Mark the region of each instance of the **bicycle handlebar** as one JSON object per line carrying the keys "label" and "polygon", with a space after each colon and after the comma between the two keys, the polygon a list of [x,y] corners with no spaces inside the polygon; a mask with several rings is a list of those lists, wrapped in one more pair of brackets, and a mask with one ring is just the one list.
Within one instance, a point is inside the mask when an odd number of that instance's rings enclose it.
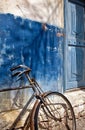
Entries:
{"label": "bicycle handlebar", "polygon": [[25,74],[30,72],[32,70],[30,69],[26,70],[25,70],[21,72],[17,75],[19,78],[22,74],[26,73]]}
{"label": "bicycle handlebar", "polygon": [[31,69],[24,65],[19,65],[14,67],[13,67],[9,70],[13,71],[20,68],[28,69],[29,70],[30,69],[31,71]]}
{"label": "bicycle handlebar", "polygon": [[30,68],[24,65],[19,65],[17,66],[16,66],[10,69],[12,71],[13,71],[20,68],[24,68],[24,70],[17,70],[17,72],[15,71],[12,75],[12,77],[15,77],[16,76],[20,78],[24,73],[26,75],[27,73],[28,75],[31,70]]}

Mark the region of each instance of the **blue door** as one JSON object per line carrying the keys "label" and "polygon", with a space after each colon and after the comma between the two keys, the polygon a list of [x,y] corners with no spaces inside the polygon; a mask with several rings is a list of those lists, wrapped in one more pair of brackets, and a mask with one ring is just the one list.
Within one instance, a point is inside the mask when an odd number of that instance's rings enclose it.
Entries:
{"label": "blue door", "polygon": [[65,42],[65,62],[64,66],[65,72],[65,89],[67,89],[79,87],[85,86],[85,36],[84,38],[85,30],[84,26],[85,20],[85,11],[84,6],[81,6],[84,4],[80,4],[73,2],[69,2],[71,1],[66,0],[65,15],[65,22],[66,34],[65,39],[66,37]]}

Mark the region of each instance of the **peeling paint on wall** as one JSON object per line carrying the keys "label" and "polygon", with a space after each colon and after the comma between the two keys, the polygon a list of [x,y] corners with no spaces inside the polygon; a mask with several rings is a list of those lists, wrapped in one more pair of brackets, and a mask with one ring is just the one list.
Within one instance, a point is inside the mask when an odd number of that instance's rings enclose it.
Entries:
{"label": "peeling paint on wall", "polygon": [[64,21],[63,14],[64,4],[63,0],[30,0],[32,1],[28,0],[12,0],[14,1],[8,0],[2,0],[4,1],[0,2],[0,12],[3,13],[10,13],[16,15],[16,16],[20,16],[24,18],[28,18],[34,20],[45,23],[47,23],[61,27],[65,26],[64,25]]}
{"label": "peeling paint on wall", "polygon": [[56,90],[60,91],[62,90],[63,76],[63,37],[59,37],[58,38],[57,33],[64,31],[62,29],[51,25],[46,24],[46,29],[45,31],[41,23],[27,19],[23,19],[19,17],[14,17],[13,15],[7,14],[0,14],[0,76],[1,74],[0,83],[0,87],[9,87],[13,86],[12,82],[11,77],[10,67],[20,64],[25,64],[31,68],[33,77],[37,79],[37,80],[45,90]]}

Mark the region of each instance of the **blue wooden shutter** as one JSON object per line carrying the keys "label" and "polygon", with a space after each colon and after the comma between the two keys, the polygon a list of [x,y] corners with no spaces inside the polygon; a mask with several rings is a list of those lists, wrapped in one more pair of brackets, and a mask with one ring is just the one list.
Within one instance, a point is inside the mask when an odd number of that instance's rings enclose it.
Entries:
{"label": "blue wooden shutter", "polygon": [[65,57],[66,55],[66,61],[65,59],[66,64],[64,65],[66,65],[65,69],[67,69],[66,72],[66,89],[78,87],[85,85],[84,72],[84,59],[85,61],[84,56],[85,47],[84,38],[84,7],[74,3],[68,2],[66,20],[66,52],[67,50]]}

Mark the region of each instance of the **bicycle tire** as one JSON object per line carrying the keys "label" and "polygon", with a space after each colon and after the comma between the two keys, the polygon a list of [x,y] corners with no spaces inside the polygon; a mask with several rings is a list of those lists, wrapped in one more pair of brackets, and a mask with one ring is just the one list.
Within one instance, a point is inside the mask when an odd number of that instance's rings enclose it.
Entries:
{"label": "bicycle tire", "polygon": [[[31,130],[62,130],[63,129],[63,130],[76,130],[76,119],[75,119],[75,115],[71,103],[69,101],[64,95],[58,92],[47,92],[47,93],[44,93],[43,97],[44,101],[46,103],[46,105],[45,104],[43,104],[43,102],[38,100],[38,101],[36,101],[35,105],[34,105],[33,112],[32,112],[32,116],[31,116]],[[48,112],[47,108],[51,111],[52,114],[56,119],[53,119],[53,117],[51,117],[50,113]],[[47,108],[46,108],[46,105],[47,105]],[[57,120],[58,118],[59,120]],[[51,103],[49,104],[49,103]]]}

